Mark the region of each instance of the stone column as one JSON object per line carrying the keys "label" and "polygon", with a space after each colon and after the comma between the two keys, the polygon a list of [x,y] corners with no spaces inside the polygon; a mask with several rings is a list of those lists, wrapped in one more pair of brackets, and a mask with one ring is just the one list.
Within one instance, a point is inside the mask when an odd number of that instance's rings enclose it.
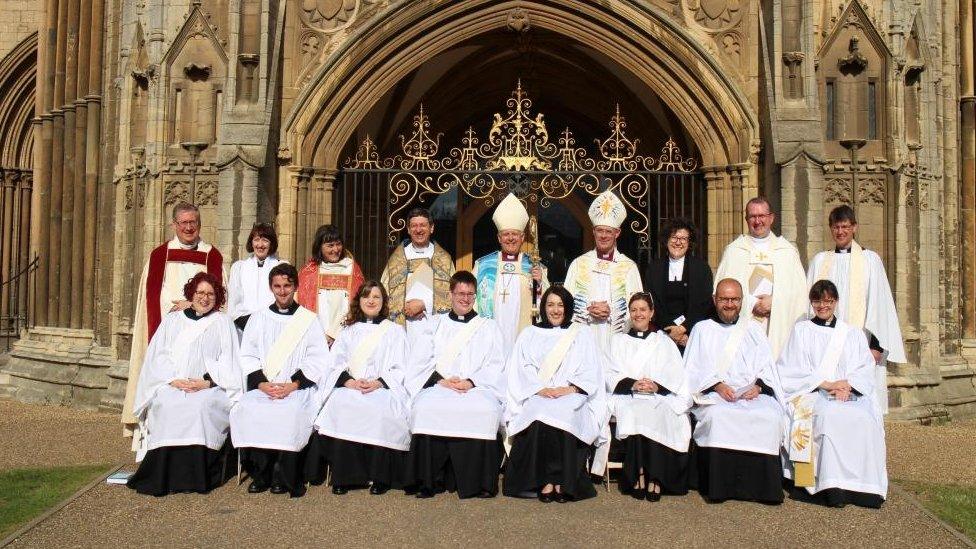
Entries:
{"label": "stone column", "polygon": [[716,268],[721,258],[725,246],[732,240],[734,232],[734,218],[732,192],[732,186],[728,166],[710,166],[701,168],[706,182],[708,260],[712,267]]}
{"label": "stone column", "polygon": [[68,20],[68,0],[60,0],[58,4],[57,19],[55,24],[56,34],[56,53],[54,67],[54,85],[51,114],[53,119],[51,166],[51,197],[50,208],[45,221],[50,224],[50,236],[48,254],[50,265],[48,276],[47,307],[48,325],[59,325],[59,311],[60,289],[63,278],[63,262],[61,240],[61,230],[63,198],[65,117],[63,109],[65,94],[65,69],[66,63]]}
{"label": "stone column", "polygon": [[[83,264],[83,306],[82,327],[88,329],[95,328],[95,280],[96,232],[98,225],[96,204],[100,156],[101,129],[100,120],[101,110],[102,66],[103,53],[102,48],[102,32],[95,31],[91,34],[89,64],[83,67],[90,71],[87,81],[87,93],[84,98],[88,117],[86,129],[86,141],[89,145],[85,150],[84,193],[85,199],[84,218],[85,222]],[[102,0],[92,0],[90,14],[91,28],[100,30],[104,18]],[[107,241],[102,244],[108,245]]]}
{"label": "stone column", "polygon": [[961,231],[961,238],[963,245],[963,275],[962,279],[963,337],[969,339],[976,339],[976,92],[974,88],[974,21],[976,17],[976,3],[972,0],[961,0],[960,4],[960,107],[961,203],[962,224]]}

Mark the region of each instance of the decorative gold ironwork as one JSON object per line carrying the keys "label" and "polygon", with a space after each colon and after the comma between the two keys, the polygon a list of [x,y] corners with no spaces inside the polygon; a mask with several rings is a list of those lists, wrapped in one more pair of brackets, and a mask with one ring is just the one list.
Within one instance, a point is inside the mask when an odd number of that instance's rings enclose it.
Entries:
{"label": "decorative gold ironwork", "polygon": [[698,164],[693,158],[684,158],[675,141],[669,137],[658,156],[643,156],[638,154],[639,139],[632,139],[626,136],[627,123],[618,105],[609,123],[610,134],[605,140],[595,139],[600,157],[590,157],[586,148],[578,147],[570,128],[565,128],[552,143],[543,113],[532,114],[532,102],[519,82],[506,103],[506,114],[495,113],[488,134],[482,141],[470,126],[456,147],[451,148],[447,156],[439,156],[442,133],[432,133],[430,120],[422,105],[413,120],[410,136],[400,135],[401,154],[382,159],[369,135],[365,138],[353,158],[346,159],[345,168],[352,171],[383,171],[391,174],[389,183],[391,211],[388,226],[390,243],[395,243],[406,222],[400,215],[411,204],[430,195],[440,195],[457,188],[472,198],[484,200],[489,207],[510,190],[525,202],[538,202],[543,208],[578,191],[595,196],[607,190],[615,192],[634,216],[628,227],[637,234],[640,245],[649,245],[650,233],[647,205],[651,178],[662,173],[682,174],[694,171]]}

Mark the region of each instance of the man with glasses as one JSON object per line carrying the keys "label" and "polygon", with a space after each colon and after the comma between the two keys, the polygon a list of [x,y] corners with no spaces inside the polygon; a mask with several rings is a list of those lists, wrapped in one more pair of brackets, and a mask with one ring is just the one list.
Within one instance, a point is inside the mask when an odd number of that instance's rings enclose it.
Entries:
{"label": "man with glasses", "polygon": [[208,272],[223,283],[222,256],[216,248],[200,239],[201,222],[199,209],[194,205],[182,201],[173,208],[171,227],[175,236],[169,241],[156,247],[150,254],[141,276],[132,331],[129,372],[125,399],[123,404],[122,419],[127,435],[133,435],[133,448],[137,448],[139,441],[137,419],[132,413],[136,387],[149,342],[167,313],[187,309],[192,305],[183,295],[184,285],[199,272]]}
{"label": "man with glasses", "polygon": [[807,281],[796,247],[783,237],[772,233],[771,228],[775,220],[768,200],[757,196],[746,203],[746,218],[749,234],[740,236],[726,247],[715,277],[716,281],[729,278],[737,280],[744,290],[742,309],[745,313],[739,317],[739,322],[756,321],[768,336],[774,359],[778,356],[789,335],[794,323],[807,312]]}
{"label": "man with glasses", "polygon": [[777,503],[783,500],[780,452],[786,417],[777,395],[779,391],[770,345],[760,325],[754,322],[739,322],[743,301],[742,285],[734,278],[719,279],[714,296],[716,317],[699,322],[693,329],[685,352],[685,382],[695,404],[691,411],[695,420],[693,439],[697,447],[697,475],[692,474],[692,484],[707,501],[716,502],[732,499]]}
{"label": "man with glasses", "polygon": [[887,375],[886,362],[907,363],[897,312],[883,263],[877,253],[862,248],[854,239],[858,226],[854,210],[850,206],[842,205],[831,210],[828,219],[830,230],[835,246],[833,251],[824,251],[817,254],[810,263],[807,274],[808,283],[812,286],[817,280],[829,280],[835,284],[840,295],[835,314],[850,325],[864,331],[876,365],[875,401],[883,411],[887,412]]}

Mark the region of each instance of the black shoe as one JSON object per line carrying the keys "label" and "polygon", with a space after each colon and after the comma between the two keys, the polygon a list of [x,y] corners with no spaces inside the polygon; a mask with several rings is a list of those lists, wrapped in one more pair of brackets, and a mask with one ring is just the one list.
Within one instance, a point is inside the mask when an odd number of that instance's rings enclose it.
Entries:
{"label": "black shoe", "polygon": [[331,489],[332,494],[337,495],[344,495],[348,493],[348,488],[341,486],[334,485]]}
{"label": "black shoe", "polygon": [[425,499],[434,497],[435,493],[434,491],[428,489],[422,488],[417,491],[415,495],[416,498],[421,499]]}
{"label": "black shoe", "polygon": [[269,486],[256,480],[253,480],[248,487],[247,492],[253,494],[265,492],[269,489]]}
{"label": "black shoe", "polygon": [[279,484],[275,484],[271,486],[270,491],[273,494],[283,494],[288,492],[288,490],[284,487]]}
{"label": "black shoe", "polygon": [[289,492],[290,498],[299,498],[305,495],[307,489],[304,483],[295,490]]}
{"label": "black shoe", "polygon": [[647,492],[643,489],[638,488],[634,488],[630,490],[629,495],[635,499],[640,500],[645,500]]}
{"label": "black shoe", "polygon": [[561,492],[556,493],[555,501],[558,503],[565,503],[573,501],[573,497],[568,494]]}
{"label": "black shoe", "polygon": [[649,491],[647,492],[646,493],[646,500],[650,502],[656,502],[660,501],[661,497],[661,492],[657,492]]}
{"label": "black shoe", "polygon": [[556,495],[555,491],[546,493],[540,491],[538,494],[538,498],[540,502],[546,503],[550,503],[554,501]]}
{"label": "black shoe", "polygon": [[372,495],[381,495],[386,493],[390,488],[390,486],[384,484],[374,483],[369,487],[369,493]]}

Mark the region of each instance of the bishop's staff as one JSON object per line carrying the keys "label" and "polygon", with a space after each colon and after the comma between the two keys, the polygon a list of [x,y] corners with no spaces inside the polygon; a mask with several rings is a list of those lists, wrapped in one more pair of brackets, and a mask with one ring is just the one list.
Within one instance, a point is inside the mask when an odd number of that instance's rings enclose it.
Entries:
{"label": "bishop's staff", "polygon": [[[537,319],[540,314],[540,302],[542,286],[541,281],[541,264],[540,245],[538,235],[538,224],[536,215],[531,215],[529,221],[529,235],[532,242],[532,247],[529,254],[532,265],[532,316]],[[538,277],[535,273],[540,273]]]}

